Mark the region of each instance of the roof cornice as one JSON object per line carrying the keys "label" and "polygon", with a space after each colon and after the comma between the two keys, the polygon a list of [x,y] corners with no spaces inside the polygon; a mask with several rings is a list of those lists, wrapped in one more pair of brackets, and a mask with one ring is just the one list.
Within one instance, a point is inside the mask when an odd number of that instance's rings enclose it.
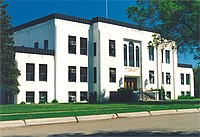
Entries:
{"label": "roof cornice", "polygon": [[160,33],[158,32],[157,32],[153,29],[149,28],[139,27],[130,23],[114,20],[106,18],[100,17],[96,17],[91,20],[77,17],[71,16],[66,15],[57,13],[53,13],[53,14],[48,15],[34,20],[23,24],[15,27],[12,29],[15,31],[21,30],[26,28],[29,27],[45,22],[53,19],[59,19],[75,22],[86,24],[91,24],[95,23],[100,22],[106,23],[119,26],[131,28],[140,30],[152,32],[156,33]]}
{"label": "roof cornice", "polygon": [[34,20],[23,24],[15,27],[14,26],[13,30],[16,31],[27,28],[28,27],[36,25],[50,20],[55,19],[59,19],[71,21],[80,23],[89,24],[90,24],[91,20],[86,19],[77,17],[69,16],[62,14],[57,13],[53,13],[53,14],[48,15]]}

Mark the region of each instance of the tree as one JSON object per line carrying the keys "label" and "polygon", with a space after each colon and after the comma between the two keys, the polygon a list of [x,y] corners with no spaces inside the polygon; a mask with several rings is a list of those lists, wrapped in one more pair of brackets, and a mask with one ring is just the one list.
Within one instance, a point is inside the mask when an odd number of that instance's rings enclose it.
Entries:
{"label": "tree", "polygon": [[200,83],[199,85],[200,81],[200,64],[198,65],[193,69],[194,75],[194,91],[195,97],[196,97],[200,98]]}
{"label": "tree", "polygon": [[[8,97],[11,99],[14,95],[19,93],[19,87],[18,89],[19,84],[17,79],[20,75],[20,71],[17,69],[15,57],[14,46],[13,31],[10,22],[11,17],[7,15],[6,8],[8,6],[7,4],[3,4],[3,1],[1,0],[0,3],[0,76],[1,94],[3,93],[2,89],[4,89],[6,93],[7,97]],[[7,99],[8,103],[12,100]]]}
{"label": "tree", "polygon": [[179,51],[183,52],[189,49],[190,52],[194,54],[194,59],[199,60],[200,60],[200,29],[199,24],[200,24],[199,20],[200,14],[200,0],[193,0],[189,1],[181,0],[139,0],[136,2],[136,6],[132,6],[128,7],[126,11],[129,19],[132,20],[133,24],[139,27],[151,28],[160,33],[162,36],[164,38],[175,41]]}

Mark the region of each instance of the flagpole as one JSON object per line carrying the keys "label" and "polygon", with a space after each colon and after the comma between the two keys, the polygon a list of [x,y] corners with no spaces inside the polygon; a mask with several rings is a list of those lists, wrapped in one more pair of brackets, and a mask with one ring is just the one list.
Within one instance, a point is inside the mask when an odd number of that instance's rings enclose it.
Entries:
{"label": "flagpole", "polygon": [[106,0],[106,18],[108,18],[108,0]]}

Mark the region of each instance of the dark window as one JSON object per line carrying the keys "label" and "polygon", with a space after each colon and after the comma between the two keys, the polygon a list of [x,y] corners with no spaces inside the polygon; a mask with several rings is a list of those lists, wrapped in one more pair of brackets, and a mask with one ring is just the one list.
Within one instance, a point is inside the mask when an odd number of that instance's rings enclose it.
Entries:
{"label": "dark window", "polygon": [[181,85],[184,85],[184,75],[185,74],[181,73]]}
{"label": "dark window", "polygon": [[109,71],[110,78],[110,82],[116,82],[116,68],[110,68]]}
{"label": "dark window", "polygon": [[76,37],[74,36],[69,36],[68,39],[68,53],[75,54],[76,54]]}
{"label": "dark window", "polygon": [[170,73],[166,73],[166,84],[170,84],[171,82],[171,77]]}
{"label": "dark window", "polygon": [[168,50],[165,51],[166,59],[166,63],[170,64],[170,51]]}
{"label": "dark window", "polygon": [[87,38],[80,38],[80,54],[83,55],[87,55]]}
{"label": "dark window", "polygon": [[161,52],[161,56],[162,62],[163,64],[163,54],[164,50],[162,48]]}
{"label": "dark window", "polygon": [[93,53],[95,57],[96,55],[96,43],[97,42],[93,43]]}
{"label": "dark window", "polygon": [[190,83],[190,74],[186,74],[186,84],[189,85]]}
{"label": "dark window", "polygon": [[164,84],[164,72],[162,72],[162,84]]}
{"label": "dark window", "polygon": [[48,40],[44,40],[44,49],[48,49]]}
{"label": "dark window", "polygon": [[87,67],[80,67],[80,82],[87,82]]}
{"label": "dark window", "polygon": [[80,101],[87,101],[88,99],[88,92],[84,91],[81,91],[80,94]]}
{"label": "dark window", "polygon": [[191,92],[189,91],[187,91],[186,94],[186,96],[191,96]]}
{"label": "dark window", "polygon": [[166,95],[170,100],[171,98],[171,93],[172,92],[168,91],[167,90]]}
{"label": "dark window", "polygon": [[185,96],[185,92],[183,91],[181,91],[181,96]]}
{"label": "dark window", "polygon": [[94,67],[94,83],[97,83],[97,69],[98,68]]}
{"label": "dark window", "polygon": [[131,41],[129,44],[129,66],[134,66],[134,45]]}
{"label": "dark window", "polygon": [[32,91],[27,91],[26,94],[26,102],[34,103],[34,92]]}
{"label": "dark window", "polygon": [[76,67],[74,66],[69,66],[68,69],[68,81],[71,82],[76,82]]}
{"label": "dark window", "polygon": [[39,101],[40,103],[44,103],[47,102],[47,92],[45,91],[40,91],[39,94]]}
{"label": "dark window", "polygon": [[38,48],[39,47],[39,43],[37,42],[34,43],[34,48]]}
{"label": "dark window", "polygon": [[149,60],[154,61],[154,47],[150,46],[149,47]]}
{"label": "dark window", "polygon": [[124,66],[127,66],[127,46],[128,45],[124,44]]}
{"label": "dark window", "polygon": [[26,63],[26,81],[34,81],[35,65],[35,64]]}
{"label": "dark window", "polygon": [[136,46],[136,67],[139,67],[139,48],[140,47]]}
{"label": "dark window", "polygon": [[154,71],[149,71],[149,83],[154,84]]}
{"label": "dark window", "polygon": [[69,102],[76,102],[76,91],[70,91],[68,92]]}
{"label": "dark window", "polygon": [[115,57],[115,41],[113,40],[109,40],[109,56],[111,56]]}
{"label": "dark window", "polygon": [[47,64],[39,64],[39,81],[47,81]]}

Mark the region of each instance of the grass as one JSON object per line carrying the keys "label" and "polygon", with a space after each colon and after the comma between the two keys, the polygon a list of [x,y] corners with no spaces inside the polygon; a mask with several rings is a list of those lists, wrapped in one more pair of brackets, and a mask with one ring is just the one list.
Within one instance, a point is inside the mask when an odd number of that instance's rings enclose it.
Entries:
{"label": "grass", "polygon": [[55,117],[76,116],[87,115],[108,114],[114,113],[135,112],[147,111],[160,110],[179,109],[200,108],[200,99],[187,100],[183,99],[185,100],[166,101],[152,102],[139,102],[123,103],[119,103],[87,104],[83,104],[77,103],[73,104],[69,103],[65,104],[36,104],[14,105],[0,105],[0,121],[17,120],[31,119],[38,118],[50,118]]}

